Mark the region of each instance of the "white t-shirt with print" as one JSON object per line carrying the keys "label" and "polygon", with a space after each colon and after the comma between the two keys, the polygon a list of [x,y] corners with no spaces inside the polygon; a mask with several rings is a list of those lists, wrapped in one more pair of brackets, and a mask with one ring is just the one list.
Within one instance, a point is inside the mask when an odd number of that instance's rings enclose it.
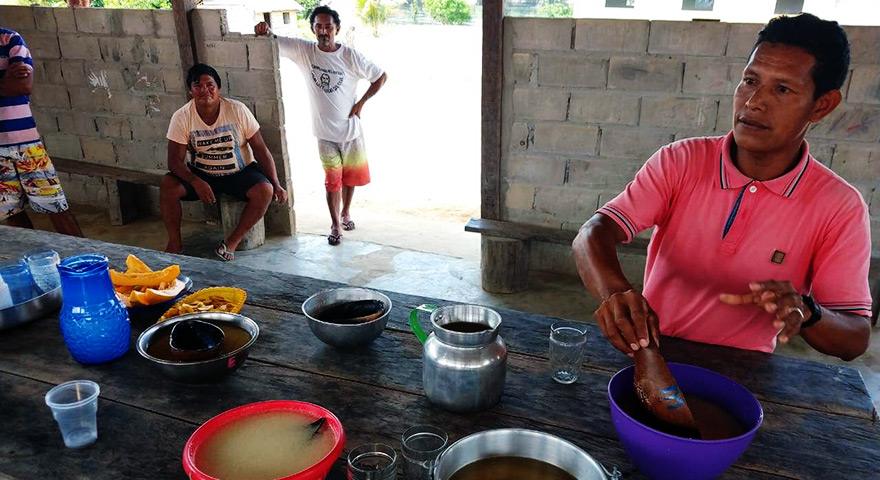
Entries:
{"label": "white t-shirt with print", "polygon": [[210,175],[223,176],[238,173],[253,161],[253,155],[247,140],[257,133],[260,127],[254,116],[241,101],[220,97],[220,112],[214,125],[207,125],[200,117],[192,99],[173,114],[166,137],[173,142],[187,145],[191,156],[190,165]]}
{"label": "white t-shirt with print", "polygon": [[356,101],[356,88],[359,80],[364,79],[372,83],[381,77],[383,70],[368,60],[356,50],[342,45],[334,52],[323,52],[318,47],[317,42],[296,38],[278,36],[281,55],[294,61],[303,73],[309,92],[312,117],[313,134],[319,139],[337,142],[347,142],[358,138],[362,133],[359,116],[348,117]]}

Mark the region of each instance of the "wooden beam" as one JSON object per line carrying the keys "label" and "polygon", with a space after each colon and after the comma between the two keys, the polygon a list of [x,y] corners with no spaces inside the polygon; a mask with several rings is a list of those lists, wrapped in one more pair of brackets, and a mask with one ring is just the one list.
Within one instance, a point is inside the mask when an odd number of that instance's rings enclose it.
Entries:
{"label": "wooden beam", "polygon": [[181,68],[184,74],[192,67],[197,60],[193,46],[194,41],[191,24],[189,17],[190,12],[194,9],[197,4],[195,0],[171,0],[174,18],[176,33],[180,56]]}
{"label": "wooden beam", "polygon": [[482,83],[481,122],[482,139],[481,144],[481,217],[485,219],[500,220],[501,121],[502,89],[503,82],[502,59],[502,31],[504,12],[504,0],[483,0]]}

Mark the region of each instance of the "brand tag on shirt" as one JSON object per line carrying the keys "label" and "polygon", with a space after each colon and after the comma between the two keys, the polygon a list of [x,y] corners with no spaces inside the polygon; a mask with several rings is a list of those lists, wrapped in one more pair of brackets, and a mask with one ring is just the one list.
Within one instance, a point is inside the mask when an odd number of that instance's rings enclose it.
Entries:
{"label": "brand tag on shirt", "polygon": [[786,255],[786,253],[778,250],[775,250],[771,258],[771,262],[775,264],[782,264]]}

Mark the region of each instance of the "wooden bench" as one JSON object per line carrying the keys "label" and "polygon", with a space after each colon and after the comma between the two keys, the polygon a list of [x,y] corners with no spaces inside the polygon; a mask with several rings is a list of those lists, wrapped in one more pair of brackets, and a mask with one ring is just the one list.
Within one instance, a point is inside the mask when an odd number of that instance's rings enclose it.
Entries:
{"label": "wooden bench", "polygon": [[[53,157],[52,162],[57,171],[73,174],[103,178],[106,187],[111,225],[123,225],[145,214],[148,208],[142,201],[145,197],[141,186],[160,186],[164,173],[138,171],[119,167],[97,164],[82,161]],[[226,236],[238,225],[245,202],[233,197],[222,195],[218,199],[222,226]],[[249,230],[236,250],[247,250],[261,246],[265,240],[265,227],[263,218]]]}

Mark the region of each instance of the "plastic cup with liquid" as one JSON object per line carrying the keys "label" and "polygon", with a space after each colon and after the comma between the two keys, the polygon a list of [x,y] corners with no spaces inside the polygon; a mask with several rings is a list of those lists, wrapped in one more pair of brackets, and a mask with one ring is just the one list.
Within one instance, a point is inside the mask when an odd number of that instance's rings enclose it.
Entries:
{"label": "plastic cup with liquid", "polygon": [[94,443],[97,439],[97,424],[96,420],[97,404],[100,389],[97,383],[87,380],[74,380],[57,385],[47,392],[45,400],[60,428],[65,446],[69,448],[81,448]]}
{"label": "plastic cup with liquid", "polygon": [[27,264],[33,278],[33,282],[37,286],[41,293],[46,293],[60,286],[60,277],[57,266],[60,262],[59,254],[53,250],[34,250],[25,254],[24,259]]}

